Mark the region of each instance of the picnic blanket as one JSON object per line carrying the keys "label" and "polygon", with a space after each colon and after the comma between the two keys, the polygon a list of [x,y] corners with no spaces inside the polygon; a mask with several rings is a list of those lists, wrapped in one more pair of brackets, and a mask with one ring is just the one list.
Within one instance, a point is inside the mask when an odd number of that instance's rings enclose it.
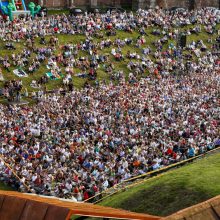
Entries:
{"label": "picnic blanket", "polygon": [[41,88],[42,87],[38,84],[37,84],[36,80],[32,80],[31,84],[30,85],[31,87],[37,89]]}
{"label": "picnic blanket", "polygon": [[79,73],[75,75],[78,77],[84,78],[88,77],[88,74],[84,73]]}
{"label": "picnic blanket", "polygon": [[0,74],[0,81],[4,81],[4,78],[2,74]]}
{"label": "picnic blanket", "polygon": [[201,51],[197,49],[195,50],[194,51],[195,55],[199,58],[201,53]]}
{"label": "picnic blanket", "polygon": [[[57,74],[58,76],[56,77],[51,72],[48,72],[46,74],[47,77],[52,80],[57,80],[64,77],[64,76],[63,74],[60,74],[60,75]],[[58,76],[60,76],[58,77]]]}
{"label": "picnic blanket", "polygon": [[17,69],[13,70],[13,73],[19,77],[28,77],[27,73],[23,70],[21,69]]}

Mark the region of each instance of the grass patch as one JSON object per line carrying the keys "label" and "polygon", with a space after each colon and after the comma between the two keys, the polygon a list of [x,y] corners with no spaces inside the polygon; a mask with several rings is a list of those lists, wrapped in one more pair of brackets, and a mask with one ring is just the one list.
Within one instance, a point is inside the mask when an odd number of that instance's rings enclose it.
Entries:
{"label": "grass patch", "polygon": [[[21,79],[24,87],[30,92],[36,90],[29,86],[33,79],[38,80],[49,70],[45,67],[47,62],[41,63],[41,68],[27,78],[20,78],[16,76],[12,72],[16,67],[11,66],[11,72],[8,73],[4,68],[3,73],[5,80]],[[150,46],[153,52],[156,48],[152,43],[157,40],[163,36],[155,36],[150,33],[155,28],[151,27],[146,29],[147,36],[145,37],[146,43],[139,48],[134,45],[127,45],[122,48],[122,52],[125,57],[128,51],[135,52],[141,55],[142,53],[142,49],[147,46]],[[85,35],[70,35],[58,34],[59,41],[60,45],[56,48],[55,55],[62,53],[61,46],[65,44],[70,43],[76,44],[85,40]],[[114,58],[110,53],[112,48],[106,48],[102,50],[103,51],[98,50],[98,54],[105,53],[110,54],[110,61],[110,62],[115,64],[115,70],[123,70],[127,78],[130,71],[126,68],[129,61],[126,57],[123,61],[117,62]],[[203,33],[190,35],[187,39],[188,43],[196,40],[203,39],[204,43],[210,48],[211,44],[207,43],[208,38],[212,37],[214,41],[217,35],[216,34],[211,36],[205,32],[203,27]],[[135,42],[140,34],[136,30],[132,33],[128,33],[123,31],[117,31],[117,36],[113,36],[109,37],[113,42],[117,38],[123,39],[128,38],[132,38],[134,42]],[[110,75],[104,72],[103,63],[97,71],[98,75],[97,79],[100,80],[110,81]],[[57,80],[51,80],[47,83],[46,87],[51,90],[52,89],[56,89],[62,87],[62,79]],[[77,77],[73,77],[73,83],[76,88],[81,88],[87,80]],[[22,42],[15,43],[16,51],[13,51],[15,54],[19,54],[26,47],[24,41],[20,41]],[[3,50],[5,42],[0,40],[1,55],[2,57],[11,55],[12,51],[11,51],[4,49]],[[49,15],[68,13],[68,10],[49,10]],[[88,52],[83,51],[79,51],[78,57],[83,56],[89,56]],[[40,39],[38,38],[34,40],[36,47],[45,47],[39,43]],[[163,51],[167,50],[169,44],[164,44]],[[93,38],[93,42],[99,42],[102,40],[97,38]],[[74,72],[77,73],[81,70],[74,67]],[[173,42],[175,45],[175,40],[169,40],[169,43]],[[50,36],[46,36],[46,40],[49,41]],[[64,67],[61,66],[62,72],[64,74]],[[30,60],[34,58],[35,54],[33,54],[30,59]],[[220,29],[220,25],[217,25],[216,29]],[[2,87],[4,83],[0,82],[0,87]],[[155,61],[153,57],[154,56],[150,56],[154,62]],[[103,38],[107,39],[108,38],[104,33],[105,37]],[[191,26],[183,28],[186,29],[191,27]],[[147,70],[144,75],[148,74]]]}
{"label": "grass patch", "polygon": [[11,191],[12,189],[12,188],[4,184],[5,183],[0,182],[0,190]]}
{"label": "grass patch", "polygon": [[51,9],[49,10],[48,11],[48,15],[60,15],[64,14],[68,15],[69,14],[69,10],[67,9]]}
{"label": "grass patch", "polygon": [[133,188],[129,189],[124,192],[119,193],[111,197],[100,203],[100,205],[113,207],[116,208],[120,208],[136,212],[146,213],[161,216],[166,216],[176,212],[182,209],[204,201],[220,194],[220,153],[208,156],[200,160],[184,166],[175,170],[166,173],[160,177],[155,179],[149,180]]}

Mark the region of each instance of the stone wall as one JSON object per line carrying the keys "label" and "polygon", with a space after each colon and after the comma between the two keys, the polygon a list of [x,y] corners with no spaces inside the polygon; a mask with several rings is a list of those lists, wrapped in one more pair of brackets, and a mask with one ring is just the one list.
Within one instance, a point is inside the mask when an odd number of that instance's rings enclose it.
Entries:
{"label": "stone wall", "polygon": [[67,1],[69,0],[39,0],[38,3],[39,4],[43,6],[44,6],[52,8],[58,8],[67,7]]}
{"label": "stone wall", "polygon": [[[193,9],[194,8],[209,7],[207,6],[214,7],[219,7],[219,0],[31,0],[39,4],[46,6],[50,8],[61,7],[67,7],[74,6],[79,7],[98,6],[118,6],[131,7],[135,10],[139,8],[153,8],[157,5],[163,8],[180,7],[189,8]],[[26,2],[32,1],[30,0],[26,0]]]}
{"label": "stone wall", "polygon": [[121,6],[128,8],[129,6],[131,9],[132,5],[132,0],[121,0],[120,4],[121,2]]}
{"label": "stone wall", "polygon": [[211,7],[219,7],[219,0],[185,0],[181,1],[177,0],[158,0],[157,3],[160,7],[165,8],[175,7],[179,7],[190,8],[188,7],[194,8]]}
{"label": "stone wall", "polygon": [[143,9],[155,7],[157,5],[162,8],[181,7],[189,9],[207,7],[219,7],[219,0],[133,0],[133,9],[143,8]]}
{"label": "stone wall", "polygon": [[47,4],[52,5],[52,7],[59,7],[66,6],[66,1],[64,0],[45,0]]}
{"label": "stone wall", "polygon": [[214,7],[219,8],[220,6],[220,1],[218,0],[206,0],[208,1],[200,0],[195,0],[195,3],[196,7],[200,8],[205,7]]}
{"label": "stone wall", "polygon": [[85,6],[89,5],[89,1],[87,0],[74,0],[73,3],[74,6],[80,6],[78,7]]}
{"label": "stone wall", "polygon": [[188,4],[190,0],[180,0],[182,1],[176,0],[158,0],[157,3],[158,6],[162,8],[165,8],[178,7],[188,8]]}

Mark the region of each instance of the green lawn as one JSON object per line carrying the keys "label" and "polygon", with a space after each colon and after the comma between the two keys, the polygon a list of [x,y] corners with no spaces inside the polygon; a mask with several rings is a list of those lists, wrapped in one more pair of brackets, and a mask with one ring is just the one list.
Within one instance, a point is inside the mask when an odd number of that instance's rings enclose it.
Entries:
{"label": "green lawn", "polygon": [[209,199],[220,194],[220,153],[208,156],[193,163],[166,173],[160,177],[147,180],[143,183],[127,190],[110,197],[99,204],[101,205],[124,209],[136,212],[146,213],[161,216],[167,216],[177,211]]}
{"label": "green lawn", "polygon": [[[23,87],[28,89],[29,92],[36,90],[31,87],[30,88],[30,84],[33,79],[38,80],[48,71],[46,67],[47,62],[43,62],[40,69],[28,77],[26,78],[19,78],[13,74],[13,70],[17,67],[11,67],[11,72],[8,73],[7,71],[3,69],[3,73],[5,80],[21,79],[23,83]],[[150,46],[154,52],[155,48],[152,43],[160,37],[150,34],[153,28],[147,28],[146,31],[148,35],[146,38],[146,43],[140,48],[135,47],[134,45],[130,46],[126,46],[122,48],[123,55],[125,56],[128,51],[134,52],[135,50],[139,54],[141,54],[142,49],[150,44]],[[60,48],[64,44],[72,42],[73,43],[77,43],[85,40],[85,36],[81,35],[73,35],[75,36],[59,34],[61,35],[58,35],[60,46],[56,48],[55,54],[58,54],[62,52]],[[128,58],[120,62],[115,61],[113,56],[110,55],[110,62],[115,64],[115,70],[123,70],[127,77],[129,71],[127,65],[129,61]],[[111,41],[117,38],[124,39],[130,37],[135,41],[140,34],[135,30],[132,34],[122,31],[117,31],[117,36],[110,37]],[[210,48],[210,44],[207,43],[207,39],[211,36],[207,34],[204,30],[201,34],[197,35],[193,34],[194,35],[189,36],[187,41],[190,42],[193,40],[197,40],[202,39]],[[109,75],[105,72],[102,63],[97,71],[98,75],[98,80],[102,80],[104,79],[108,82],[110,79]],[[62,79],[57,80],[52,80],[46,85],[49,90],[61,87],[62,85]],[[81,88],[84,84],[86,80],[78,77],[73,77],[73,83],[76,88]],[[3,48],[5,43],[0,40],[1,56],[3,57],[6,55],[10,56],[12,52]],[[15,53],[18,54],[25,48],[25,41],[18,42],[20,43],[15,43],[16,49]],[[110,54],[111,50],[113,48],[107,48],[101,51],[99,49],[98,53],[106,53]],[[60,13],[61,14],[67,12],[62,10],[55,10],[50,12],[50,14],[56,14]],[[36,39],[35,42],[36,47],[45,47],[39,44],[39,39]],[[80,51],[79,56],[88,56],[88,53]],[[94,42],[99,42],[101,39],[93,38]],[[167,50],[168,44],[165,44],[163,50]],[[79,73],[80,70],[75,68],[75,73]],[[62,71],[64,74],[64,67],[61,66]],[[0,82],[0,87],[2,87],[4,83]],[[171,42],[175,43],[174,39],[173,41],[169,40],[169,44]],[[213,35],[213,40],[218,35]],[[33,59],[35,55],[31,55],[33,56],[29,59]],[[217,28],[220,28],[219,24]],[[105,34],[105,40],[107,37]],[[147,70],[145,74],[148,74]],[[95,82],[91,82],[92,85]],[[154,58],[151,56],[152,60]],[[49,40],[49,37],[46,38]]]}
{"label": "green lawn", "polygon": [[54,10],[50,9],[52,10],[48,10],[48,15],[60,15],[64,14],[68,15],[69,14],[69,10],[67,9],[52,9]]}
{"label": "green lawn", "polygon": [[7,191],[5,190],[10,191],[13,189],[1,182],[0,183],[0,190],[4,190]]}

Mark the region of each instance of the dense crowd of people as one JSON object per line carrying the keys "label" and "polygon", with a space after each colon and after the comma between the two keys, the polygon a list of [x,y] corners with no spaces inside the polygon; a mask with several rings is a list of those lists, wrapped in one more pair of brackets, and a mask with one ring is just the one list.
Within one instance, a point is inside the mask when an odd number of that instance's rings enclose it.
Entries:
{"label": "dense crowd of people", "polygon": [[[34,19],[27,17],[22,20],[15,20],[13,23],[9,22],[0,22],[0,39],[6,42],[6,48],[15,50],[10,56],[0,57],[0,63],[4,69],[8,72],[16,68],[21,72],[20,76],[27,74],[32,75],[37,72],[42,64],[46,66],[50,74],[35,81],[34,87],[41,88],[48,82],[48,79],[58,79],[63,77],[62,70],[67,74],[74,75],[73,67],[81,71],[75,75],[92,81],[97,79],[97,69],[103,69],[112,81],[121,78],[121,72],[115,70],[115,66],[110,56],[113,56],[115,62],[120,62],[126,59],[131,60],[127,64],[128,71],[132,71],[133,75],[129,78],[133,81],[137,78],[141,77],[147,72],[153,73],[168,74],[171,72],[177,72],[193,70],[205,65],[211,61],[219,65],[219,60],[215,58],[219,55],[219,47],[220,37],[216,26],[220,21],[220,15],[208,9],[202,9],[197,11],[177,13],[168,12],[158,9],[149,11],[139,10],[137,14],[129,13],[122,13],[92,14],[77,16],[78,17],[62,15]],[[201,40],[190,42],[186,48],[186,53],[182,54],[181,49],[170,42],[168,49],[165,49],[167,42],[176,40],[180,33],[180,29],[187,36],[201,33],[203,30],[211,36],[206,43]],[[69,42],[63,45],[59,45],[59,39],[56,37],[58,33],[72,35],[81,34],[86,37],[77,43]],[[146,45],[147,36],[146,29],[154,27],[152,34],[159,37],[159,39],[155,38],[153,45]],[[137,31],[139,36],[135,38],[129,37],[117,37],[117,30],[133,33]],[[25,48],[17,54],[12,42],[18,42],[25,39]],[[68,76],[69,82],[65,78],[65,82],[72,90],[72,80]],[[130,51],[122,52],[126,46],[133,47],[134,51]],[[199,61],[192,62],[193,53],[197,55]],[[61,46],[61,53],[57,53],[57,47]],[[142,53],[137,53],[135,48],[141,49]],[[104,53],[101,51],[110,49],[110,53]],[[116,39],[112,40],[109,36],[116,35]],[[44,38],[47,36],[51,36],[49,42]],[[42,46],[36,45],[37,40]],[[105,31],[105,35],[99,31]],[[203,54],[207,51],[212,53]],[[85,57],[80,54],[87,54]]]}
{"label": "dense crowd of people", "polygon": [[[129,13],[109,13],[101,15],[86,14],[75,17],[61,16],[54,16],[43,18],[17,20],[13,23],[7,22],[0,22],[0,38],[5,41],[19,41],[25,38],[27,48],[19,54],[12,53],[11,58],[5,57],[0,58],[0,63],[10,72],[10,66],[26,67],[31,75],[40,68],[40,63],[45,62],[52,73],[52,77],[59,78],[62,74],[59,66],[64,66],[66,73],[63,84],[70,87],[66,93],[47,94],[41,91],[36,105],[30,106],[22,106],[0,105],[0,152],[1,156],[21,179],[18,183],[11,170],[1,159],[0,172],[1,179],[13,185],[19,190],[82,201],[127,179],[203,153],[220,145],[220,99],[219,88],[220,82],[219,37],[215,26],[220,23],[220,16],[207,9],[178,13],[169,13],[158,9],[154,10],[139,10],[137,14]],[[72,82],[73,68],[78,68],[81,72],[78,76],[96,80],[98,67],[103,65],[111,80],[109,84],[100,81],[95,88],[87,84],[82,90],[73,89]],[[209,42],[198,41],[187,44],[184,52],[178,47],[170,43],[165,51],[163,46],[171,39],[177,39],[179,27],[184,26],[186,36],[204,31],[210,34]],[[85,34],[85,40],[75,43],[69,43],[61,45],[63,54],[55,54],[55,49],[59,42],[56,33],[69,34]],[[97,36],[97,30],[106,30],[108,35],[117,35],[116,31],[120,30],[128,32],[138,31],[140,35],[137,39],[127,38],[112,40],[101,35]],[[116,62],[128,59],[127,67],[129,71],[128,82],[123,71],[116,69],[108,56],[113,56]],[[5,86],[3,93],[7,95],[14,90],[22,90],[22,81],[12,81]],[[148,27],[155,27],[152,34],[160,37],[154,42],[155,50],[152,49],[152,45],[146,45],[147,35],[146,31]],[[142,55],[134,51],[128,51],[125,55],[122,49],[127,45],[141,49]],[[40,37],[41,48],[35,46],[34,37]],[[111,48],[111,54],[107,55],[101,52],[106,48]],[[44,84],[49,80],[41,77],[41,83],[31,82],[37,84]],[[51,35],[50,42],[45,42],[46,35]],[[79,52],[87,52],[85,57],[79,56]],[[30,62],[31,53],[35,53],[35,58]],[[98,41],[94,40],[94,36],[101,39]],[[114,80],[119,81],[116,86]],[[150,74],[146,77],[147,70]]]}

